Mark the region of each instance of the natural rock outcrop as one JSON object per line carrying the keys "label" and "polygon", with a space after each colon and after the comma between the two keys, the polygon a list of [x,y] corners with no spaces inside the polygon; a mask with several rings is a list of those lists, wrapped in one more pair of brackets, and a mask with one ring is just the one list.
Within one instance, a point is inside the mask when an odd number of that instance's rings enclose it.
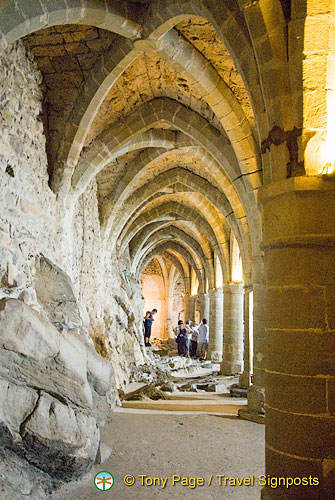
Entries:
{"label": "natural rock outcrop", "polygon": [[[97,457],[100,439],[98,424],[109,418],[115,397],[115,383],[111,364],[96,353],[91,345],[78,335],[69,332],[61,333],[47,319],[17,299],[1,299],[0,304],[0,414],[1,444],[4,449],[4,459],[0,473],[0,482],[4,479],[6,464],[15,463],[15,467],[27,477],[27,484],[40,485],[43,491],[54,488],[87,472]],[[7,484],[6,488],[10,491],[11,485]]]}
{"label": "natural rock outcrop", "polygon": [[38,302],[39,302],[51,323],[60,331],[64,330],[73,331],[81,334],[84,329],[83,323],[78,303],[74,294],[71,281],[68,275],[61,269],[41,254],[36,260],[37,261],[35,265],[36,269],[34,283]]}
{"label": "natural rock outcrop", "polygon": [[[29,50],[19,41],[0,53],[0,186],[0,298],[13,298],[18,299],[42,314],[60,331],[78,333],[89,340],[88,333],[94,342],[97,350],[113,364],[118,387],[130,378],[129,364],[141,365],[144,361],[141,345],[140,322],[143,314],[140,284],[134,280],[128,285],[123,271],[130,268],[127,262],[115,255],[106,257],[101,250],[103,245],[100,229],[97,184],[96,179],[92,181],[73,208],[73,216],[65,212],[63,205],[50,188],[45,136],[43,132],[42,116],[43,112],[41,83],[42,77]],[[114,297],[121,298],[120,305]]]}
{"label": "natural rock outcrop", "polygon": [[114,258],[113,263],[113,269],[108,269],[106,280],[108,280],[109,290],[106,290],[106,304],[103,314],[103,322],[97,330],[91,329],[90,333],[97,351],[112,363],[114,369],[116,385],[119,388],[128,383],[131,377],[133,368],[143,365],[148,359],[144,351],[143,328],[143,304],[144,304],[139,282],[134,279],[129,273],[125,272],[125,264],[124,260]]}

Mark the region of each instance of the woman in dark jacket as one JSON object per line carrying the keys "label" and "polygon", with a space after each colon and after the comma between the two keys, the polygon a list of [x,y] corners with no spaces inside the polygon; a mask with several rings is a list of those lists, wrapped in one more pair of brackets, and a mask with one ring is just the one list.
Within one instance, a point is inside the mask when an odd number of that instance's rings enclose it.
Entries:
{"label": "woman in dark jacket", "polygon": [[176,340],[178,347],[178,354],[182,356],[186,356],[186,343],[188,338],[186,329],[184,324],[182,320],[178,320],[178,326],[173,330],[176,335],[177,335]]}

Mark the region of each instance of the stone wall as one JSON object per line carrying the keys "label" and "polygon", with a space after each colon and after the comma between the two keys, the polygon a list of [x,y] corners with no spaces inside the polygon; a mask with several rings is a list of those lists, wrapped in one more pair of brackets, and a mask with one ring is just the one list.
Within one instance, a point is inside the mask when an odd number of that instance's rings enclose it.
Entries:
{"label": "stone wall", "polygon": [[[32,482],[41,486],[30,498],[42,499],[47,484],[56,487],[61,479],[71,480],[89,469],[98,452],[100,438],[97,425],[108,418],[115,403],[116,387],[128,382],[132,367],[144,363],[142,324],[143,300],[139,283],[128,271],[128,258],[102,253],[96,183],[92,182],[76,204],[72,222],[49,186],[48,166],[42,120],[41,75],[23,44],[19,42],[0,54],[0,280],[0,355],[3,359],[0,380],[5,397],[0,400],[0,417],[2,453],[0,475],[8,474],[9,468],[24,476],[22,496]],[[21,399],[21,413],[11,414],[12,398]],[[76,383],[81,387],[78,396],[68,393]],[[42,455],[46,458],[44,471],[39,460]],[[14,316],[27,323],[24,329]],[[12,492],[6,490],[5,497],[11,499]],[[17,362],[21,365],[22,371],[16,371]],[[49,363],[49,371],[45,372],[45,363]],[[67,357],[70,351],[74,357]]]}
{"label": "stone wall", "polygon": [[40,89],[41,77],[32,60],[27,56],[23,44],[19,43],[7,50],[0,60],[0,182],[1,186],[0,197],[1,210],[0,215],[0,263],[1,283],[0,296],[8,296],[16,297],[23,293],[25,301],[34,302],[33,279],[34,259],[40,252],[59,264],[57,237],[59,233],[56,198],[48,186],[47,164],[45,150],[45,140],[41,118],[41,93]]}
{"label": "stone wall", "polygon": [[106,259],[105,271],[104,312],[103,310],[104,328],[104,336],[106,337],[107,351],[107,358],[111,360],[114,367],[116,382],[119,387],[128,380],[133,366],[143,364],[146,358],[143,345],[143,312],[144,302],[141,290],[138,281],[128,272],[129,266],[125,258],[121,258],[113,255]]}
{"label": "stone wall", "polygon": [[94,179],[77,202],[73,223],[72,246],[72,263],[71,270],[75,293],[79,302],[89,318],[89,332],[99,353],[112,362],[114,368],[117,386],[121,386],[128,381],[132,364],[136,365],[144,363],[144,357],[141,350],[142,340],[142,333],[143,299],[139,283],[127,272],[130,267],[126,257],[120,258],[113,252],[112,256],[108,251],[103,255],[99,219],[96,182]]}
{"label": "stone wall", "polygon": [[75,293],[81,303],[85,305],[90,316],[90,323],[96,325],[101,323],[103,316],[102,299],[103,291],[102,289],[104,280],[103,269],[103,256],[101,252],[101,244],[100,229],[95,180],[94,179],[77,202],[73,222],[71,274]]}
{"label": "stone wall", "polygon": [[[0,276],[1,280],[0,297],[20,298],[39,311],[43,310],[36,297],[34,281],[41,254],[68,274],[71,279],[74,295],[78,302],[83,324],[93,336],[105,334],[113,340],[129,321],[128,315],[136,314],[136,335],[130,334],[131,351],[141,351],[137,341],[141,336],[141,324],[142,310],[138,316],[135,311],[140,310],[137,303],[142,300],[139,283],[131,283],[136,290],[129,293],[119,285],[124,279],[123,271],[128,269],[128,263],[109,255],[107,259],[102,253],[96,182],[92,182],[77,202],[74,213],[72,231],[64,233],[62,221],[69,216],[58,202],[48,185],[47,160],[41,115],[42,111],[41,76],[32,58],[20,42],[6,50],[1,58],[0,81],[0,127],[2,131],[0,142],[0,178],[1,184],[0,203],[3,208],[0,214]],[[118,372],[120,364],[125,367],[126,362],[114,354],[110,356]],[[123,310],[115,297],[119,294],[126,306]],[[131,362],[143,362],[143,355],[135,355]],[[136,308],[131,299],[135,292],[137,296]],[[122,328],[116,326],[125,313],[127,320],[121,320]],[[110,330],[115,327],[118,332],[113,336]],[[129,358],[130,352],[127,348],[125,356]],[[124,380],[121,372],[118,378]]]}

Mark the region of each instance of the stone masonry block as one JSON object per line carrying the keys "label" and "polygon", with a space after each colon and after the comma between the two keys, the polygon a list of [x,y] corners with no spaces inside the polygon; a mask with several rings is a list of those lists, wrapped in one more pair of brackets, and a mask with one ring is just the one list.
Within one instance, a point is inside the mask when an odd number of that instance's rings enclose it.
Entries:
{"label": "stone masonry block", "polygon": [[288,454],[307,458],[320,459],[324,457],[335,458],[335,417],[318,417],[299,415],[277,411],[267,407],[266,412],[267,423],[266,434],[266,442],[280,451]]}
{"label": "stone masonry block", "polygon": [[326,394],[326,378],[297,377],[271,373],[266,373],[266,403],[272,407],[280,410],[304,414],[325,414],[327,405]]}
{"label": "stone masonry block", "polygon": [[318,478],[321,484],[318,486],[309,487],[307,491],[305,487],[299,486],[293,486],[288,489],[284,487],[271,488],[270,486],[263,491],[264,496],[264,500],[288,500],[292,498],[292,494],[295,500],[322,500],[326,500],[325,493],[322,484],[322,471],[321,460],[312,460],[296,457],[289,456],[278,452],[267,447],[266,450],[266,461],[268,469],[273,477],[307,477]]}
{"label": "stone masonry block", "polygon": [[278,328],[291,329],[316,329],[323,330],[327,328],[326,317],[325,291],[323,286],[286,286],[284,287],[268,287],[266,303],[267,307],[267,317],[266,326],[273,329]]}
{"label": "stone masonry block", "polygon": [[307,329],[298,331],[291,330],[266,330],[266,365],[269,370],[282,373],[313,376],[322,375],[334,375],[335,357],[335,337],[333,332],[328,333],[326,332],[315,333]]}

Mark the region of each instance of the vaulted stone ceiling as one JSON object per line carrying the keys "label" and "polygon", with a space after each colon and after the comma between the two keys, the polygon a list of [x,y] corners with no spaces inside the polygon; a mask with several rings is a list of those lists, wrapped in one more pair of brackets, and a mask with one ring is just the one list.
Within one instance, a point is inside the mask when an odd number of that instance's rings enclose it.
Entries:
{"label": "vaulted stone ceiling", "polygon": [[252,124],[254,120],[249,96],[241,76],[239,73],[233,60],[220,37],[211,24],[206,19],[200,18],[195,18],[178,24],[176,28],[195,48],[205,56],[228,86],[233,92],[238,101],[243,108],[244,112]]}
{"label": "vaulted stone ceiling", "polygon": [[162,276],[162,270],[159,261],[155,258],[151,260],[151,261],[146,267],[144,271],[144,274]]}
{"label": "vaulted stone ceiling", "polygon": [[90,73],[99,56],[106,52],[117,38],[117,34],[91,26],[66,25],[52,27],[38,31],[26,37],[24,41],[27,47],[29,47],[43,76],[44,102],[44,113],[45,129],[48,139],[48,153],[50,164],[55,160],[55,152],[59,146],[63,124],[78,94],[78,90],[85,80],[90,79]]}
{"label": "vaulted stone ceiling", "polygon": [[237,3],[233,0],[227,1],[219,23],[213,11],[208,18],[191,5],[189,13],[172,20],[157,18],[157,5],[149,0],[141,2],[119,2],[115,7],[123,22],[118,29],[108,28],[106,21],[98,26],[85,21],[85,26],[76,24],[57,25],[28,34],[24,40],[43,76],[42,85],[44,96],[44,120],[52,187],[71,206],[91,182],[97,182],[101,227],[108,250],[129,248],[135,274],[141,272],[147,256],[172,251],[197,271],[204,289],[206,281],[212,287],[215,282],[214,257],[218,256],[226,280],[231,279],[229,249],[231,234],[235,235],[240,247],[246,277],[251,269],[251,259],[261,238],[254,191],[262,181],[256,137],[257,131],[248,87],[256,88],[256,83],[238,70],[244,64],[253,76],[254,60],[238,61],[232,48],[234,44],[232,26],[239,31],[242,60],[248,57],[249,35]]}

